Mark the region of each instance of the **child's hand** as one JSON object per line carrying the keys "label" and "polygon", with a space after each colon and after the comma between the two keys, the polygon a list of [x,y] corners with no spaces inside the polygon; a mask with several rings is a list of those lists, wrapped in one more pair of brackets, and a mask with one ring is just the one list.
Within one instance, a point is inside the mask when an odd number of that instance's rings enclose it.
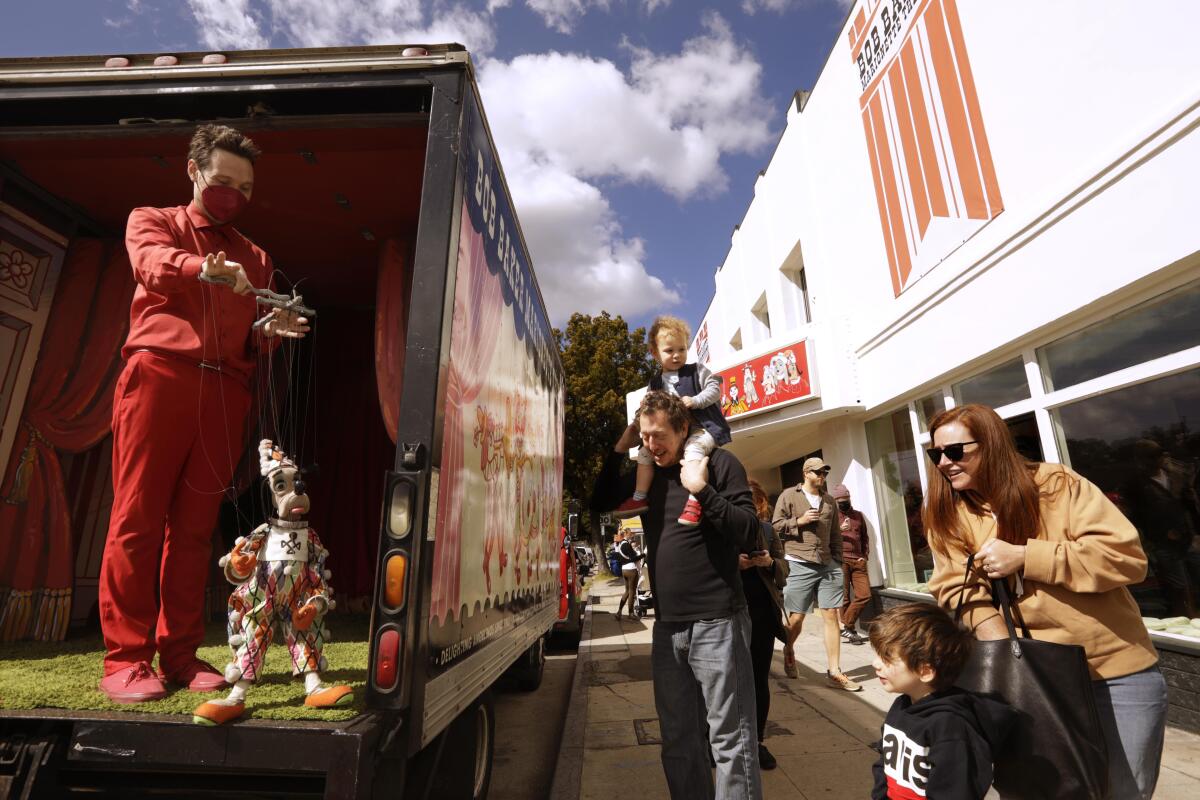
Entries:
{"label": "child's hand", "polygon": [[690,409],[694,407],[695,403],[694,399],[690,396],[685,396],[680,398],[684,406]]}

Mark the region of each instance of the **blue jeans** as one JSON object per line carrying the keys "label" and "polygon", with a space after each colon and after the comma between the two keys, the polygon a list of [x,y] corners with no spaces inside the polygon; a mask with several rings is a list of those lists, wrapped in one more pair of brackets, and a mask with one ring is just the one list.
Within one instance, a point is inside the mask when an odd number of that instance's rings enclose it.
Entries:
{"label": "blue jeans", "polygon": [[[662,736],[661,760],[672,800],[762,800],[762,791],[758,760],[754,682],[749,648],[751,624],[744,609],[729,617],[691,622],[656,621],[653,629],[652,670],[655,700]],[[716,762],[717,774],[714,788],[708,753]],[[709,742],[704,738],[707,723]]]}
{"label": "blue jeans", "polygon": [[1167,688],[1159,667],[1155,665],[1142,671],[1113,679],[1094,681],[1093,686],[1100,722],[1109,756],[1109,797],[1113,800],[1148,800],[1152,797],[1158,777],[1164,741],[1167,709]]}

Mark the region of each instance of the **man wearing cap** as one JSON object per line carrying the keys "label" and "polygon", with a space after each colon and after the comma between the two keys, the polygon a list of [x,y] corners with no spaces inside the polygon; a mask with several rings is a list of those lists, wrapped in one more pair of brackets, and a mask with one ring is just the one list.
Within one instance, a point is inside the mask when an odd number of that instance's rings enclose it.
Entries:
{"label": "man wearing cap", "polygon": [[863,515],[852,507],[850,491],[843,483],[833,487],[831,495],[837,504],[841,516],[840,529],[842,544],[842,566],[844,574],[844,597],[841,611],[842,639],[853,645],[862,645],[866,640],[857,633],[856,622],[870,597],[870,581],[868,571],[869,542],[867,529]]}
{"label": "man wearing cap", "polygon": [[840,670],[840,634],[838,617],[844,598],[842,555],[841,515],[836,503],[825,488],[830,467],[819,458],[807,458],[803,465],[803,482],[782,492],[776,504],[772,525],[783,542],[790,573],[784,591],[784,608],[787,615],[788,641],[785,650],[785,671],[788,677],[798,677],[793,647],[802,629],[804,619],[815,603],[824,623],[824,641],[828,662],[827,679],[832,687],[858,692],[862,688]]}

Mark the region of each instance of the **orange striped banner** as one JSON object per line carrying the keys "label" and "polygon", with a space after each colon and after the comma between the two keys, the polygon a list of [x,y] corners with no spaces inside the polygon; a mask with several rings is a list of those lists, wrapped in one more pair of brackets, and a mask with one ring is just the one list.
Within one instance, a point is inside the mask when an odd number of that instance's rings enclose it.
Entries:
{"label": "orange striped banner", "polygon": [[1004,209],[1002,199],[955,0],[863,0],[848,29],[849,53],[858,70],[861,87],[860,106],[882,231],[895,295],[899,295],[911,281],[928,271]]}

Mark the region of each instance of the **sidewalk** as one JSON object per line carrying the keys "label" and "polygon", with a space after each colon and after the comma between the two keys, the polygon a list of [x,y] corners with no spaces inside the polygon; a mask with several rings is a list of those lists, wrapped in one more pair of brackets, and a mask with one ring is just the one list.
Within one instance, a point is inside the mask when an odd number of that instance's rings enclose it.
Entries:
{"label": "sidewalk", "polygon": [[[594,581],[564,737],[551,800],[610,800],[614,791],[634,792],[638,800],[665,800],[669,797],[659,758],[659,735],[650,674],[650,651],[653,617],[617,623],[613,617],[623,586],[615,581]],[[835,800],[867,798],[872,785],[871,766],[878,755],[868,745],[877,740],[883,718],[894,697],[883,690],[873,675],[871,646],[842,645],[842,670],[863,686],[863,692],[851,693],[829,687],[824,679],[825,657],[815,618],[795,645],[800,677],[794,680],[784,677],[781,650],[777,651],[771,675],[772,702],[764,743],[778,759],[778,769],[762,773],[765,800],[791,798]],[[1200,796],[1200,737],[1168,727],[1162,770],[1154,800],[1181,800]]]}

